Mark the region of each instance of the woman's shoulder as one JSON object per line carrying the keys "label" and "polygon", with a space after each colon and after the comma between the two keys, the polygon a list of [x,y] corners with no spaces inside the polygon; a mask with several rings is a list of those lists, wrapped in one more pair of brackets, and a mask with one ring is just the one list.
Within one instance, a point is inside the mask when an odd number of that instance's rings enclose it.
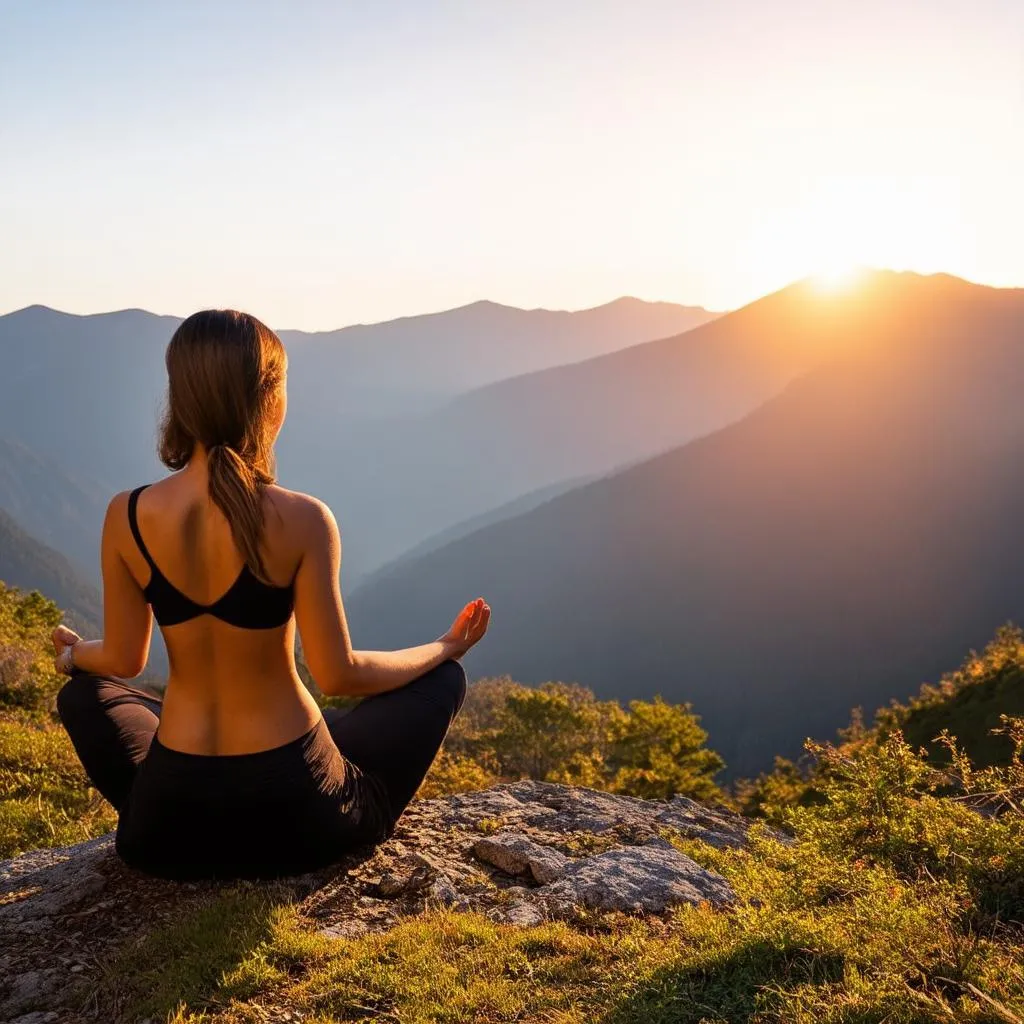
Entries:
{"label": "woman's shoulder", "polygon": [[127,523],[127,515],[132,494],[142,488],[129,488],[117,492],[108,501],[105,515],[107,528],[116,526],[123,522]]}
{"label": "woman's shoulder", "polygon": [[289,489],[273,483],[266,488],[266,497],[283,518],[303,528],[313,528],[324,523],[335,523],[333,513],[325,501],[307,493]]}
{"label": "woman's shoulder", "polygon": [[300,558],[310,551],[329,551],[340,548],[340,532],[329,506],[319,498],[301,491],[295,491],[271,484],[266,490],[266,498],[277,508],[277,514],[266,518],[278,524],[278,528],[268,530],[268,540],[296,553]]}

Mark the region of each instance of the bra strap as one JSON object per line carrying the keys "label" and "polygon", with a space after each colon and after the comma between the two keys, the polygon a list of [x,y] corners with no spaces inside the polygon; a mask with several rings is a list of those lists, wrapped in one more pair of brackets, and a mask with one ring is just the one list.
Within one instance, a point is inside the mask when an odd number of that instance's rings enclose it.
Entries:
{"label": "bra strap", "polygon": [[137,503],[139,494],[149,485],[143,484],[134,489],[130,494],[128,501],[128,519],[130,528],[134,538],[140,550],[150,567],[155,570],[155,564],[141,536],[137,521]]}

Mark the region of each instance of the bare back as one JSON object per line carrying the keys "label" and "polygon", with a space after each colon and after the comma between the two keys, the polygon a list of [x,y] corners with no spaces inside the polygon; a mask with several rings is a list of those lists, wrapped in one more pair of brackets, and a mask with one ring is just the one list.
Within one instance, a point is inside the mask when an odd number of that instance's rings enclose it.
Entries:
{"label": "bare back", "polygon": [[[197,754],[238,754],[273,748],[299,737],[315,725],[321,712],[297,673],[294,657],[296,622],[293,614],[283,626],[263,629],[241,628],[207,613],[161,629],[169,657],[170,670],[158,738],[166,747]],[[205,472],[181,472],[150,485],[138,497],[135,518],[149,555],[169,582],[185,596],[202,605],[214,604],[233,584],[244,565],[223,512],[208,498]],[[262,549],[270,582],[283,587],[295,580],[303,558],[303,538],[311,500],[308,496],[270,485],[264,493],[264,528]],[[140,589],[149,583],[151,568],[126,524],[117,548]]]}

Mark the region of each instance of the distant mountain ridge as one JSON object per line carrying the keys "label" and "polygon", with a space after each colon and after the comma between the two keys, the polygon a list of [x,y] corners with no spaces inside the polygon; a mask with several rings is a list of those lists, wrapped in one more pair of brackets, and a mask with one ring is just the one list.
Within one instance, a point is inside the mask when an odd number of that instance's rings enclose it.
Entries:
{"label": "distant mountain ridge", "polygon": [[[380,388],[388,373],[399,375],[398,389],[421,395],[448,396],[513,376],[587,359],[633,344],[686,331],[720,315],[704,309],[624,297],[596,307],[576,311],[517,308],[485,299],[449,310],[318,332],[279,331],[284,342],[324,351],[326,345],[338,346],[347,353],[347,364],[330,370],[348,372],[354,385]],[[373,359],[377,348],[393,364],[383,372]]]}
{"label": "distant mountain ridge", "polygon": [[[297,390],[312,400],[328,379],[336,411],[379,415],[382,401],[386,412],[408,407],[410,401],[422,407],[464,391],[511,376],[585,359],[653,338],[676,334],[714,319],[718,314],[696,307],[624,297],[603,305],[578,311],[538,309],[526,310],[485,300],[438,312],[315,332],[286,329],[277,331],[288,347]],[[155,334],[165,344],[182,317],[156,315],[137,308],[85,315],[66,313],[38,303],[0,316],[0,347],[9,339],[36,344],[38,362],[53,365],[54,349],[69,332],[77,335],[74,344],[113,344],[119,357],[129,354],[117,347],[125,329],[136,332],[134,346],[146,348]],[[388,406],[387,398],[403,400],[400,406]],[[13,362],[11,372],[18,377],[18,364]],[[339,399],[349,403],[349,409],[337,404]]]}
{"label": "distant mountain ridge", "polygon": [[378,418],[430,410],[461,393],[510,377],[588,359],[651,339],[679,333],[708,322],[717,315],[700,308],[625,299],[582,311],[524,310],[484,300],[450,310],[364,326],[359,325],[313,334],[287,330],[279,332],[289,351],[289,381],[302,401],[296,412],[306,420],[321,421],[327,413],[332,416]]}

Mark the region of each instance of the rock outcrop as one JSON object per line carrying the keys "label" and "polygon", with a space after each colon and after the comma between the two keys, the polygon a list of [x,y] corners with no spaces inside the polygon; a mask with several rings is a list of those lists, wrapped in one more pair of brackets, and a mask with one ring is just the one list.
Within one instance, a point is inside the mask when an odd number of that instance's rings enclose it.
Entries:
{"label": "rock outcrop", "polygon": [[[733,897],[727,881],[676,849],[669,836],[696,838],[719,848],[744,844],[749,823],[739,816],[676,796],[672,801],[649,801],[582,788],[526,780],[435,800],[414,802],[403,816],[391,841],[355,852],[330,869],[286,881],[306,920],[325,935],[352,936],[388,928],[403,916],[434,906],[476,910],[496,920],[523,926],[607,911],[656,915],[681,902],[727,905]],[[0,863],[0,1020],[27,1024],[90,1019],[71,1009],[123,943],[172,918],[226,886],[222,883],[174,883],[148,878],[124,866],[114,853],[111,835],[67,848],[37,851]]]}

